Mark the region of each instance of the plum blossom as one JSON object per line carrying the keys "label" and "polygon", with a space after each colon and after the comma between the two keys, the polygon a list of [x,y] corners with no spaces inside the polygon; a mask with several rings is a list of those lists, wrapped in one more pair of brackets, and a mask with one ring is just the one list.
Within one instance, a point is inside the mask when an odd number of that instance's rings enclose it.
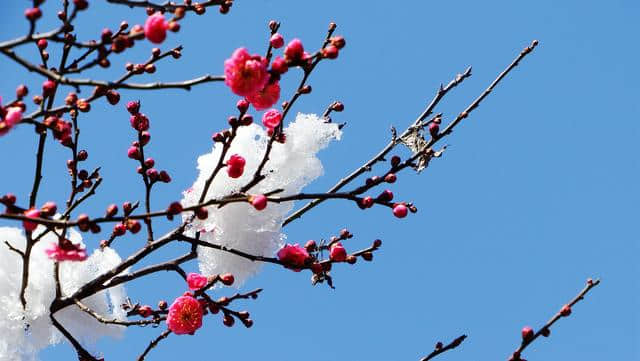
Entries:
{"label": "plum blossom", "polygon": [[231,57],[224,62],[225,84],[231,88],[232,92],[240,96],[251,96],[263,89],[269,80],[270,76],[267,70],[266,59],[258,55],[250,55],[245,47],[235,50]]}
{"label": "plum blossom", "polygon": [[282,118],[282,113],[279,111],[275,109],[269,109],[263,114],[262,118],[262,122],[265,127],[269,129],[273,129],[277,127],[280,123]]}
{"label": "plum blossom", "polygon": [[[19,107],[9,107],[0,110],[0,136],[5,134],[14,126],[19,123],[22,118],[22,109]],[[0,106],[3,99],[0,96]]]}
{"label": "plum blossom", "polygon": [[286,267],[290,268],[297,272],[299,272],[306,262],[310,257],[306,249],[298,244],[293,245],[287,244],[278,251],[277,255],[278,259],[284,263]]}
{"label": "plum blossom", "polygon": [[278,100],[280,96],[280,86],[278,81],[268,84],[263,88],[257,92],[247,96],[247,100],[253,105],[256,110],[263,110],[268,108],[274,105]]}
{"label": "plum blossom", "polygon": [[194,291],[203,288],[208,282],[208,280],[206,276],[201,275],[197,273],[189,273],[186,280],[188,285],[189,289]]}
{"label": "plum blossom", "polygon": [[58,261],[82,261],[86,260],[88,256],[84,245],[80,244],[73,244],[70,240],[65,238],[58,242],[55,242],[51,244],[50,248],[46,249],[45,252],[49,258]]}
{"label": "plum blossom", "polygon": [[169,330],[178,335],[185,334],[192,334],[202,326],[203,310],[200,302],[188,293],[175,299],[169,309],[166,321]]}
{"label": "plum blossom", "polygon": [[145,36],[150,42],[158,44],[163,42],[166,38],[168,24],[164,17],[161,13],[157,12],[149,17],[145,20],[144,31]]}
{"label": "plum blossom", "polygon": [[229,159],[226,164],[227,164],[227,172],[230,178],[237,178],[242,176],[246,162],[244,158],[237,154],[233,154]]}

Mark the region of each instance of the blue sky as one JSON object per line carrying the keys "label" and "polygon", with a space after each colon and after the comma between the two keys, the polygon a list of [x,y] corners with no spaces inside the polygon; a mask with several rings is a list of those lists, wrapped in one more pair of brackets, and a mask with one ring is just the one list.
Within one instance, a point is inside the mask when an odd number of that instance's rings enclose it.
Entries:
{"label": "blue sky", "polygon": [[[413,199],[420,212],[399,221],[385,209],[362,210],[340,203],[326,203],[285,229],[291,241],[327,237],[346,225],[356,236],[350,243],[354,249],[381,237],[384,245],[372,263],[335,267],[336,290],[310,286],[307,275],[270,267],[244,287],[266,289],[257,301],[244,303],[255,321],[253,329],[223,327],[219,319],[210,318],[196,336],[170,337],[152,353],[150,360],[170,360],[206,354],[217,360],[416,360],[430,352],[437,340],[447,341],[465,332],[469,337],[462,347],[438,358],[449,361],[504,359],[518,346],[522,326],[538,327],[581,289],[587,277],[600,277],[603,283],[552,329],[551,338],[539,340],[523,356],[529,360],[568,359],[589,361],[639,359],[640,315],[638,311],[638,184],[639,88],[637,36],[640,5],[637,1],[417,1],[400,4],[378,1],[237,1],[227,17],[212,11],[201,17],[188,16],[179,34],[171,34],[163,46],[185,45],[179,62],[163,62],[145,81],[186,79],[206,73],[221,74],[223,62],[239,45],[263,53],[270,19],[281,21],[284,39],[299,37],[312,49],[322,42],[328,22],[335,21],[348,43],[337,61],[323,63],[310,80],[314,93],[301,99],[293,111],[321,113],[332,100],[343,100],[346,110],[333,119],[348,122],[342,141],[321,152],[326,174],[307,189],[321,192],[378,151],[389,140],[389,126],[405,127],[421,112],[438,87],[472,64],[473,76],[449,94],[438,109],[449,121],[480,93],[525,45],[538,38],[540,45],[447,140],[449,150],[421,175],[403,174],[391,189],[401,199]],[[224,127],[226,116],[233,114],[236,97],[221,83],[203,85],[190,92],[175,90],[152,93],[121,92],[124,100],[140,98],[153,123],[152,151],[158,164],[172,172],[174,181],[156,191],[154,204],[162,205],[177,199],[196,177],[195,157],[210,150],[210,134]],[[104,181],[99,194],[87,202],[86,212],[102,213],[106,204],[139,198],[142,188],[125,154],[130,137],[127,110],[98,101],[83,122],[83,143],[89,144],[90,164],[102,166]],[[24,200],[30,189],[34,163],[35,138],[30,127],[21,127],[0,141],[4,161],[0,192],[12,191]],[[91,1],[91,7],[76,23],[86,37],[125,19],[131,24],[144,22],[145,12]],[[66,152],[49,143],[40,200],[63,201],[67,193]],[[172,299],[184,285],[173,274],[163,274],[129,285],[131,298],[153,304],[159,298]],[[160,330],[128,329],[125,340],[99,343],[108,360],[133,359]],[[9,99],[18,83],[37,89],[43,81],[4,59],[0,60],[0,94]],[[28,25],[22,15],[26,2],[3,2],[2,39],[25,34]],[[106,70],[87,75],[114,80],[122,71],[124,62],[145,60],[151,46],[140,43]],[[42,352],[43,360],[71,359],[73,352],[66,344]],[[40,30],[51,29],[57,1],[47,1]],[[300,73],[291,73],[283,84],[283,98],[288,98]],[[119,250],[122,255],[139,247],[142,239],[130,239]],[[157,256],[155,262],[180,251],[177,246]],[[20,48],[21,54],[35,58],[32,46]],[[87,236],[87,244],[95,246],[100,238]]]}

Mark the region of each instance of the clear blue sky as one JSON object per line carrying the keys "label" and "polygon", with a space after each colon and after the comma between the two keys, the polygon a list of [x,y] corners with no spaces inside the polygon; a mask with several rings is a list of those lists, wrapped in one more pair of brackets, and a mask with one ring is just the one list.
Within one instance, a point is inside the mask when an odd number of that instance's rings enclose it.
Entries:
{"label": "clear blue sky", "polygon": [[[333,119],[348,122],[343,139],[321,154],[327,173],[308,189],[322,191],[373,154],[389,140],[389,126],[404,127],[420,113],[438,85],[473,64],[473,76],[446,98],[439,109],[447,120],[462,110],[531,39],[540,39],[538,50],[524,61],[447,141],[452,146],[420,176],[404,174],[392,188],[399,198],[414,200],[420,213],[397,220],[384,208],[364,212],[343,203],[325,204],[285,229],[291,241],[324,238],[346,225],[354,234],[353,247],[365,246],[376,237],[385,242],[372,263],[335,267],[336,290],[310,286],[307,275],[269,267],[245,286],[266,289],[257,301],[244,303],[255,321],[253,329],[225,328],[218,318],[208,319],[196,336],[172,336],[153,351],[150,360],[171,360],[208,353],[213,360],[415,360],[431,351],[434,343],[466,333],[470,338],[458,349],[440,357],[444,360],[504,360],[517,347],[522,325],[538,327],[581,289],[587,277],[600,277],[604,282],[553,329],[550,338],[537,341],[524,355],[528,360],[630,360],[639,358],[638,266],[639,134],[638,20],[640,7],[637,1],[417,1],[400,3],[377,1],[237,1],[228,17],[212,11],[201,17],[188,16],[179,34],[171,34],[163,46],[185,45],[184,55],[179,62],[164,62],[145,80],[181,80],[206,73],[221,74],[223,62],[239,45],[263,53],[269,19],[280,20],[285,38],[299,37],[312,48],[320,44],[329,21],[335,21],[348,44],[337,61],[324,63],[310,80],[314,92],[300,100],[294,111],[321,113],[332,100],[343,100],[346,110]],[[149,93],[122,92],[123,100],[140,98],[153,123],[152,153],[161,167],[171,170],[174,182],[157,188],[154,204],[163,205],[177,199],[196,177],[195,158],[211,148],[210,134],[223,127],[236,99],[223,84],[202,85],[191,92],[178,90]],[[103,99],[83,121],[82,142],[90,145],[90,164],[101,167],[105,180],[98,195],[87,202],[89,212],[102,213],[106,204],[139,198],[142,187],[125,154],[131,134],[124,106],[110,107]],[[35,140],[30,127],[22,127],[0,140],[0,154],[4,154],[0,190],[27,197],[33,175]],[[90,9],[76,24],[86,36],[126,19],[132,24],[144,21],[145,11],[91,1]],[[66,153],[52,143],[48,145],[41,199],[62,202],[67,195]],[[171,299],[184,284],[170,273],[128,285],[132,299],[154,304],[158,298]],[[128,329],[125,341],[99,343],[108,360],[133,359],[160,329]],[[0,93],[7,98],[24,81],[36,90],[43,81],[4,59],[0,60]],[[22,15],[26,1],[4,1],[0,29],[3,40],[23,34],[28,26]],[[99,78],[116,79],[125,61],[146,59],[150,44],[139,44]],[[42,352],[43,360],[72,359],[73,351],[67,344]],[[55,1],[49,0],[39,30],[51,29]],[[122,255],[140,246],[142,238],[120,242]],[[283,94],[288,98],[299,73],[284,83]],[[155,261],[180,251],[177,247],[160,254]],[[33,46],[19,50],[35,59]],[[86,242],[95,247],[99,238],[87,235]]]}

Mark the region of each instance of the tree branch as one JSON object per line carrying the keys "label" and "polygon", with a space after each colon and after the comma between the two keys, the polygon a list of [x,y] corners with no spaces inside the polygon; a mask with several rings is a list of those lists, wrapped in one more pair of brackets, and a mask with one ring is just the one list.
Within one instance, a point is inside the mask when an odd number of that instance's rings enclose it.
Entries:
{"label": "tree branch", "polygon": [[600,280],[594,280],[588,279],[585,287],[567,304],[557,313],[542,327],[529,338],[524,338],[521,344],[511,356],[510,361],[517,361],[521,360],[521,355],[524,350],[540,336],[548,337],[550,333],[550,329],[553,324],[561,318],[568,316],[571,312],[571,308],[580,301],[583,300],[585,295],[593,288],[600,284]]}
{"label": "tree branch", "polygon": [[467,335],[461,335],[445,346],[443,346],[441,342],[437,343],[434,350],[430,354],[423,358],[419,361],[428,361],[445,352],[453,349],[459,346],[467,337]]}

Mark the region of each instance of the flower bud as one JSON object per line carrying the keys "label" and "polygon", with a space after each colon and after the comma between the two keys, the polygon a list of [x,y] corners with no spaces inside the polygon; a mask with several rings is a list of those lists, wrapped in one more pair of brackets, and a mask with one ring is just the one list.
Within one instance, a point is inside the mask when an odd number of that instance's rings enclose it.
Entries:
{"label": "flower bud", "polygon": [[138,233],[141,229],[141,225],[139,221],[137,220],[128,220],[127,224],[126,225],[127,229],[133,234],[134,234]]}
{"label": "flower bud", "polygon": [[234,282],[234,277],[232,274],[228,273],[227,273],[220,276],[220,279],[223,284],[227,286],[231,286]]}
{"label": "flower bud", "polygon": [[116,236],[121,236],[125,234],[126,232],[126,227],[124,224],[120,223],[119,223],[115,225],[113,229],[113,235]]}
{"label": "flower bud", "polygon": [[316,250],[317,249],[317,245],[315,241],[314,240],[310,240],[306,242],[304,247],[307,251],[308,252],[312,252]]}
{"label": "flower bud", "polygon": [[118,208],[116,204],[112,204],[107,207],[107,208],[105,217],[110,218],[116,215],[118,211]]}
{"label": "flower bud", "polygon": [[408,212],[408,208],[403,204],[396,204],[393,208],[393,214],[398,218],[405,218]]}
{"label": "flower bud", "polygon": [[267,197],[261,194],[259,195],[254,195],[249,197],[249,202],[253,205],[256,210],[262,210],[266,208],[268,202]]}
{"label": "flower bud", "polygon": [[332,59],[336,59],[338,57],[339,53],[339,49],[336,47],[332,45],[329,45],[322,50],[322,54],[324,58]]}
{"label": "flower bud", "polygon": [[347,254],[346,249],[342,246],[343,245],[339,242],[333,244],[330,248],[330,259],[335,262],[342,262],[346,260],[347,258]]}
{"label": "flower bud", "polygon": [[198,219],[203,220],[207,219],[208,217],[208,210],[204,207],[200,207],[195,210],[195,214]]}
{"label": "flower bud", "polygon": [[40,210],[42,215],[46,217],[52,216],[56,213],[57,209],[57,206],[55,202],[46,202],[41,208]]}
{"label": "flower bud", "polygon": [[139,160],[141,159],[141,155],[140,150],[139,148],[135,146],[132,146],[128,149],[127,154],[127,155],[130,159]]}
{"label": "flower bud", "polygon": [[43,95],[44,97],[48,97],[52,95],[53,95],[54,91],[55,93],[56,83],[50,79],[43,82],[42,89]]}
{"label": "flower bud", "polygon": [[396,175],[393,173],[389,173],[384,177],[384,181],[388,183],[394,183],[397,179]]}
{"label": "flower bud", "polygon": [[139,112],[140,106],[140,101],[129,101],[126,105],[127,110],[133,115],[137,114]]}
{"label": "flower bud", "polygon": [[85,150],[80,150],[77,154],[77,160],[80,161],[85,161],[88,157],[88,152]]}
{"label": "flower bud", "polygon": [[278,33],[276,33],[272,35],[270,39],[270,44],[273,48],[277,49],[282,47],[284,44],[284,39],[282,35]]}
{"label": "flower bud", "polygon": [[150,133],[147,131],[142,131],[140,135],[140,142],[142,146],[147,145],[150,139]]}
{"label": "flower bud", "polygon": [[111,105],[116,105],[120,100],[120,94],[116,91],[112,89],[106,93],[106,97],[108,101]]}
{"label": "flower bud", "polygon": [[525,342],[529,342],[534,336],[534,332],[532,328],[527,326],[528,327],[524,327],[521,332],[523,341]]}

